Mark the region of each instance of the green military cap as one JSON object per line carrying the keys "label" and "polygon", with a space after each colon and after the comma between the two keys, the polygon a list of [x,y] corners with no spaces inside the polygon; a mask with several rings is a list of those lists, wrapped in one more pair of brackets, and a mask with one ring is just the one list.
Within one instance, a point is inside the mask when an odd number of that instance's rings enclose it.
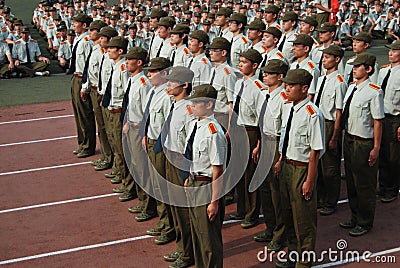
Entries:
{"label": "green military cap", "polygon": [[133,10],[129,12],[129,16],[136,16],[137,15],[135,11]]}
{"label": "green military cap", "polygon": [[181,24],[188,25],[190,25],[191,22],[190,19],[183,19],[181,22]]}
{"label": "green military cap", "polygon": [[91,10],[97,10],[99,8],[95,5],[91,7]]}
{"label": "green military cap", "polygon": [[83,23],[89,23],[90,19],[89,16],[85,15],[87,14],[80,14],[82,13],[78,14],[75,16],[74,16],[72,20],[75,21],[77,21]]}
{"label": "green military cap", "polygon": [[158,8],[153,8],[155,9],[152,9],[150,14],[150,18],[156,18],[161,19],[159,18],[165,17],[169,14],[163,10]]}
{"label": "green military cap", "polygon": [[318,23],[314,17],[312,16],[306,16],[302,21],[310,25],[311,26],[317,27]]}
{"label": "green military cap", "polygon": [[300,34],[298,35],[297,35],[296,39],[292,41],[288,41],[291,42],[293,42],[293,44],[303,44],[301,45],[312,47],[314,42],[314,41],[311,36],[304,34]]}
{"label": "green military cap", "polygon": [[223,15],[221,16],[230,17],[233,12],[231,8],[223,7],[221,8],[220,8],[216,14],[218,16]]}
{"label": "green military cap", "polygon": [[158,23],[158,26],[163,26],[167,28],[169,27],[173,28],[175,24],[175,20],[174,20],[169,17],[164,17],[160,18],[160,19]]}
{"label": "green military cap", "polygon": [[21,33],[30,33],[29,27],[25,26],[24,25],[21,29]]}
{"label": "green military cap", "polygon": [[171,69],[169,74],[165,76],[163,76],[164,79],[169,80],[175,81],[183,83],[192,83],[193,78],[194,76],[194,72],[189,69],[189,68],[181,66],[176,66],[178,67],[174,67]]}
{"label": "green military cap", "polygon": [[372,38],[368,33],[364,32],[360,32],[354,36],[353,39],[356,40],[363,41],[367,43],[371,43],[372,42]]}
{"label": "green military cap", "polygon": [[226,38],[220,37],[215,37],[209,47],[209,49],[221,49],[225,50],[230,51],[231,45],[231,44]]}
{"label": "green military cap", "polygon": [[353,62],[349,63],[351,65],[355,65],[355,66],[363,64],[365,64],[370,66],[374,66],[376,61],[376,56],[370,53],[366,52],[358,54],[356,58]]}
{"label": "green military cap", "polygon": [[282,82],[284,82],[288,84],[293,84],[310,85],[311,81],[312,81],[313,77],[307,70],[301,69],[292,69],[294,70],[289,70],[285,78],[281,78]]}
{"label": "green military cap", "polygon": [[140,6],[138,9],[138,11],[146,11],[146,8],[144,6]]}
{"label": "green military cap", "polygon": [[216,15],[217,14],[210,12],[212,13],[208,13],[207,18],[215,19]]}
{"label": "green military cap", "polygon": [[268,73],[274,73],[287,75],[286,74],[289,68],[288,63],[287,65],[284,61],[277,59],[272,59],[267,62],[267,65],[261,68],[261,71]]}
{"label": "green military cap", "polygon": [[132,23],[133,24],[130,24],[128,28],[130,29],[128,30],[133,29],[137,30],[137,28],[138,28],[136,24]]}
{"label": "green military cap", "polygon": [[331,55],[340,57],[341,59],[344,55],[344,51],[341,49],[342,48],[336,45],[331,45],[329,46],[323,50],[323,53]]}
{"label": "green military cap", "polygon": [[195,30],[188,36],[191,38],[197,39],[199,42],[203,42],[204,45],[207,45],[209,43],[209,39],[208,34],[201,30]]}
{"label": "green military cap", "polygon": [[171,63],[169,59],[162,57],[158,57],[151,59],[151,60],[148,64],[148,66],[143,69],[150,70],[162,70],[171,67]]}
{"label": "green military cap", "polygon": [[111,18],[111,14],[107,12],[105,12],[105,17],[107,18]]}
{"label": "green military cap", "polygon": [[305,8],[309,8],[314,9],[314,6],[310,4],[309,4],[305,6],[307,7]]}
{"label": "green military cap", "polygon": [[204,22],[201,24],[208,26],[212,25],[211,24],[211,21],[210,21],[206,19],[202,21]]}
{"label": "green military cap", "polygon": [[216,4],[212,5],[212,9],[218,9],[218,5],[214,5]]}
{"label": "green military cap", "polygon": [[112,20],[118,20],[119,18],[119,16],[115,14],[113,15],[111,15],[110,18]]}
{"label": "green military cap", "polygon": [[190,28],[186,25],[181,24],[177,24],[170,32],[172,34],[189,34],[190,32]]}
{"label": "green military cap", "polygon": [[291,12],[286,12],[282,19],[282,21],[297,21],[298,19],[298,14],[294,12],[289,11]]}
{"label": "green military cap", "polygon": [[258,19],[253,19],[255,20],[251,22],[247,27],[249,30],[253,30],[264,31],[266,28],[266,26],[262,20]]}
{"label": "green military cap", "polygon": [[203,84],[193,88],[193,94],[190,96],[186,98],[186,99],[194,101],[208,101],[211,99],[215,100],[216,99],[217,99],[218,92],[217,91],[212,85],[208,84]]}
{"label": "green military cap", "polygon": [[245,26],[247,23],[247,19],[246,15],[245,15],[241,13],[234,13],[230,16],[229,21],[235,21],[239,23],[241,23]]}
{"label": "green military cap", "polygon": [[146,16],[146,18],[145,16],[142,20],[142,22],[149,22],[150,20],[150,18]]}
{"label": "green military cap", "polygon": [[188,15],[192,15],[193,12],[189,10],[186,10],[185,9],[184,14]]}
{"label": "green military cap", "polygon": [[271,26],[273,27],[269,27],[265,30],[263,32],[271,34],[275,37],[279,39],[281,38],[282,34],[282,33],[278,28]]}
{"label": "green military cap", "polygon": [[114,11],[118,11],[118,12],[122,11],[122,8],[119,6],[117,6],[113,8]]}
{"label": "green military cap", "polygon": [[67,29],[66,25],[60,25],[57,27],[57,31],[60,31],[67,30]]}
{"label": "green military cap", "polygon": [[320,32],[336,32],[336,27],[333,23],[327,22],[325,22],[321,24],[319,28],[317,28],[317,31]]}
{"label": "green military cap", "polygon": [[137,16],[136,19],[137,22],[142,22],[143,20],[143,16]]}
{"label": "green military cap", "polygon": [[76,36],[75,31],[72,29],[68,29],[67,31],[67,35],[72,36]]}
{"label": "green military cap", "polygon": [[280,10],[280,8],[275,5],[269,5],[264,11],[265,13],[269,13],[278,14]]}
{"label": "green military cap", "polygon": [[128,45],[128,40],[122,36],[116,36],[111,39],[111,40],[107,45],[106,43],[106,47],[114,47],[124,49],[126,49]]}
{"label": "green military cap", "polygon": [[394,50],[400,50],[400,41],[398,40],[397,39],[394,43],[387,45],[385,45],[386,47]]}
{"label": "green military cap", "polygon": [[61,21],[59,20],[61,20],[61,16],[59,14],[55,14],[57,15],[54,15],[53,20]]}
{"label": "green military cap", "polygon": [[259,8],[259,9],[256,10],[256,12],[264,13],[264,10],[263,10]]}
{"label": "green military cap", "polygon": [[103,27],[107,26],[107,25],[104,21],[100,20],[96,20],[92,22],[89,27],[89,30],[96,30],[100,31]]}
{"label": "green military cap", "polygon": [[262,62],[263,58],[262,56],[257,50],[253,49],[248,49],[248,50],[241,53],[240,56],[245,58],[253,62],[253,63],[257,63],[260,64]]}
{"label": "green military cap", "polygon": [[109,38],[109,39],[117,36],[118,34],[118,33],[115,28],[114,28],[110,26],[106,26],[102,28],[99,33],[100,36],[104,36]]}
{"label": "green military cap", "polygon": [[350,17],[350,19],[354,19],[352,20],[356,21],[358,20],[358,18],[357,14],[352,14]]}
{"label": "green military cap", "polygon": [[201,13],[199,12],[194,12],[193,16],[196,17],[201,17]]}
{"label": "green military cap", "polygon": [[22,20],[18,19],[14,21],[14,25],[16,26],[19,25],[23,25]]}
{"label": "green military cap", "polygon": [[123,54],[122,57],[124,57],[127,59],[134,59],[141,60],[144,62],[146,61],[147,57],[147,52],[144,48],[140,47],[132,47],[127,54]]}
{"label": "green military cap", "polygon": [[128,25],[124,23],[120,23],[119,25],[120,29],[127,31],[128,29]]}

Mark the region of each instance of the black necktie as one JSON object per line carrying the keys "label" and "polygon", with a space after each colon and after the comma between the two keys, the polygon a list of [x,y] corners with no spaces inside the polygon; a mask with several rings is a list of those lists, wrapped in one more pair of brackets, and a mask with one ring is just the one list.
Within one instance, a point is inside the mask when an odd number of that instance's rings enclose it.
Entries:
{"label": "black necktie", "polygon": [[160,46],[156,55],[156,57],[159,57],[160,55],[161,50],[163,46],[163,41]]}
{"label": "black necktie", "polygon": [[189,63],[188,68],[190,69],[193,62],[193,58],[192,58]]}
{"label": "black necktie", "polygon": [[152,46],[155,36],[155,32],[152,36],[149,48],[149,51],[151,51]]}
{"label": "black necktie", "polygon": [[352,81],[353,83],[353,69],[352,67],[348,81],[348,83],[349,85]]}
{"label": "black necktie", "polygon": [[214,67],[213,71],[210,82],[210,85],[213,85],[213,82],[216,74],[216,70]]}
{"label": "black necktie", "polygon": [[327,76],[325,75],[322,82],[320,87],[319,90],[317,98],[315,102],[315,104],[318,108],[319,106],[319,105],[323,91],[325,85],[326,79]]}
{"label": "black necktie", "polygon": [[180,176],[184,181],[189,175],[191,161],[193,160],[193,144],[195,136],[197,129],[197,122],[196,122],[187,143],[184,155],[184,160],[182,164],[182,168],[179,173]]}
{"label": "black necktie", "polygon": [[319,62],[318,67],[321,72],[322,69],[322,62],[323,58],[323,54],[322,52]]}
{"label": "black necktie", "polygon": [[266,109],[270,96],[271,95],[267,94],[263,103],[260,111],[259,122],[260,131],[262,132],[263,128],[265,112],[266,112]]}
{"label": "black necktie", "polygon": [[[265,66],[265,65],[267,61],[267,54],[266,54],[262,62],[261,63],[260,67],[258,68],[260,69]],[[261,81],[263,81],[263,74],[261,70],[259,70],[259,74],[258,79]]]}
{"label": "black necktie", "polygon": [[163,149],[163,144],[165,143],[166,137],[169,132],[171,120],[175,103],[173,103],[170,109],[170,111],[164,124],[161,132],[154,146],[154,153],[156,154],[160,153]]}
{"label": "black necktie", "polygon": [[347,128],[348,124],[348,120],[349,114],[350,104],[352,100],[354,94],[357,89],[355,86],[349,97],[343,110],[343,111],[341,119],[341,128],[343,129]]}
{"label": "black necktie", "polygon": [[391,71],[391,70],[390,68],[386,75],[382,83],[381,88],[383,91],[384,92],[387,86],[388,81],[390,77]]}
{"label": "black necktie", "polygon": [[299,69],[300,67],[298,62],[296,65],[296,69]]}
{"label": "black necktie", "polygon": [[77,48],[79,44],[79,43],[82,39],[78,41],[77,42],[73,47],[71,60],[69,72],[71,74],[75,72],[76,62],[76,54]]}
{"label": "black necktie", "polygon": [[289,139],[289,134],[291,127],[292,119],[293,117],[294,107],[292,107],[290,112],[286,127],[285,133],[284,140],[282,148],[282,153],[283,159],[285,159],[288,145]]}
{"label": "black necktie", "polygon": [[127,108],[129,104],[129,95],[131,84],[132,79],[129,79],[129,81],[126,92],[125,92],[122,104],[122,108],[121,115],[120,119],[121,123],[124,123],[125,116]]}
{"label": "black necktie", "polygon": [[240,89],[236,98],[233,110],[233,112],[231,116],[231,126],[236,126],[237,124],[238,117],[239,113],[239,109],[241,98],[242,92],[243,94],[244,84],[244,80],[241,85]]}
{"label": "black necktie", "polygon": [[153,89],[150,94],[149,98],[144,111],[143,119],[142,119],[139,131],[140,136],[142,137],[147,136],[147,133],[150,121],[150,110],[149,112],[151,102],[155,92]]}
{"label": "black necktie", "polygon": [[99,93],[102,89],[102,70],[103,64],[105,57],[105,53],[104,55],[103,53],[102,58],[99,70],[99,74],[98,89]]}
{"label": "black necktie", "polygon": [[107,108],[109,106],[111,99],[112,80],[113,72],[113,68],[112,68],[110,77],[107,84],[105,93],[103,97],[102,103],[102,107],[105,108]]}
{"label": "black necktie", "polygon": [[27,59],[27,63],[30,64],[32,63],[29,49],[28,42],[25,43],[25,44]]}
{"label": "black necktie", "polygon": [[282,51],[286,38],[286,35],[284,35],[284,37],[282,41],[279,45],[278,50],[281,51]]}
{"label": "black necktie", "polygon": [[176,51],[177,50],[174,50],[172,55],[171,62],[172,66],[175,66],[174,61],[175,61]]}
{"label": "black necktie", "polygon": [[92,54],[92,48],[90,48],[90,52],[85,62],[85,64],[82,76],[82,83],[86,83],[88,78],[88,73],[89,61]]}

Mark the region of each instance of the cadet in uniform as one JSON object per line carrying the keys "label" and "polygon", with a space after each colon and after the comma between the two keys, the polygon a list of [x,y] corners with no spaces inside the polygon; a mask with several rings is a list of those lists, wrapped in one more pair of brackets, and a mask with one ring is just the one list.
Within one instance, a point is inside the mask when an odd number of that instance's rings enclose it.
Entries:
{"label": "cadet in uniform", "polygon": [[342,113],[344,96],[347,90],[347,86],[343,77],[338,71],[338,66],[345,53],[339,46],[331,45],[323,50],[323,66],[327,70],[326,75],[319,76],[316,89],[315,104],[321,111],[325,119],[325,144],[326,152],[322,157],[320,163],[319,176],[317,184],[318,196],[318,201],[322,207],[320,214],[324,216],[331,215],[336,210],[340,192],[341,172],[340,168],[341,162],[341,151],[342,138],[340,126],[340,121]]}
{"label": "cadet in uniform", "polygon": [[189,62],[191,55],[191,54],[187,46],[188,39],[188,35],[190,31],[189,27],[185,25],[179,24],[178,23],[171,31],[171,43],[175,44],[174,45],[174,48],[171,54],[171,58],[170,58],[172,66],[176,67],[177,66],[187,66]]}
{"label": "cadet in uniform", "polygon": [[233,38],[233,34],[232,33],[229,29],[229,17],[231,16],[232,12],[231,8],[221,7],[216,14],[216,18],[215,22],[218,27],[219,25],[219,32],[218,37],[222,37],[226,38],[229,42],[231,42]]}
{"label": "cadet in uniform", "polygon": [[282,52],[287,59],[291,62],[293,61],[292,43],[289,41],[293,41],[296,38],[297,34],[295,30],[297,26],[298,15],[294,12],[286,12],[282,19],[283,23],[283,31],[284,31],[279,44],[278,46],[278,50]]}
{"label": "cadet in uniform", "polygon": [[[221,185],[222,176],[226,159],[227,143],[223,130],[213,115],[214,102],[217,97],[217,92],[210,84],[204,84],[193,88],[195,93],[191,96],[193,115],[198,117],[198,120],[194,121],[187,136],[185,154],[186,158],[190,158],[193,160],[190,169],[191,176],[185,180],[185,185],[188,189],[187,191],[189,204],[193,203],[189,208],[189,214],[194,254],[194,258],[196,267],[223,267],[223,250],[222,235],[221,231],[223,222],[224,208],[223,198],[219,198],[222,190]],[[203,205],[193,204],[196,199],[203,199],[208,197],[212,201],[207,205]],[[212,193],[205,193],[203,186],[207,185],[212,182]]]}
{"label": "cadet in uniform", "polygon": [[[282,85],[281,79],[286,76],[289,66],[284,62],[278,59],[269,60],[267,65],[260,70],[263,72],[263,81],[266,87],[261,93],[265,99],[260,109],[259,123],[261,135],[261,144],[253,154],[255,161],[262,164],[269,160],[264,157],[273,157],[272,164],[265,179],[260,187],[260,193],[262,209],[265,223],[267,227],[266,231],[253,237],[256,242],[268,242],[267,247],[268,252],[274,251],[277,252],[282,246],[285,240],[284,233],[284,226],[281,213],[280,198],[279,181],[275,173],[273,168],[279,159],[279,142],[281,131],[281,127],[283,106],[287,100],[287,95]],[[275,154],[273,155],[267,151],[275,147]],[[259,157],[256,153],[259,152]]]}
{"label": "cadet in uniform", "polygon": [[156,57],[163,57],[168,59],[171,57],[175,44],[171,42],[170,33],[175,24],[175,20],[169,17],[162,17],[158,23],[158,27],[157,29],[158,35],[162,40],[162,42],[157,52]]}
{"label": "cadet in uniform", "polygon": [[251,22],[247,28],[249,30],[247,31],[248,39],[252,42],[249,44],[249,48],[251,48],[255,49],[262,54],[262,55],[266,53],[266,49],[263,45],[262,39],[263,35],[263,32],[266,28],[265,24],[259,19],[257,19],[252,22]]}
{"label": "cadet in uniform", "polygon": [[209,43],[209,37],[203,30],[192,31],[192,32],[189,36],[189,50],[193,55],[186,67],[190,68],[194,72],[194,76],[192,84],[195,86],[205,83],[208,83],[210,80],[210,74],[212,66],[208,58],[206,57],[205,52],[206,45]]}
{"label": "cadet in uniform", "polygon": [[344,108],[342,116],[342,126],[345,130],[344,149],[345,170],[349,203],[351,211],[351,219],[340,223],[340,227],[350,229],[349,235],[353,236],[361,236],[370,231],[373,226],[376,202],[376,189],[378,166],[378,162],[382,133],[382,120],[384,116],[383,92],[378,85],[371,83],[370,77],[374,71],[374,66],[376,62],[376,56],[366,52],[357,55],[357,58],[352,62],[354,77],[357,81],[349,86],[344,101]]}
{"label": "cadet in uniform", "polygon": [[275,167],[275,170],[279,175],[283,221],[285,225],[285,231],[289,242],[288,247],[288,255],[292,251],[297,251],[299,258],[296,265],[291,261],[275,263],[277,267],[311,267],[311,259],[303,259],[303,252],[307,251],[311,252],[315,251],[317,216],[317,208],[316,185],[318,161],[323,154],[325,149],[325,129],[323,116],[319,109],[307,98],[308,89],[313,78],[312,75],[302,68],[289,71],[286,77],[282,79],[286,86],[287,95],[290,103],[286,104],[283,115],[281,136],[279,150],[281,154],[280,158]]}
{"label": "cadet in uniform", "polygon": [[[230,123],[230,129],[233,129],[237,126],[244,127],[247,133],[250,149],[250,153],[244,161],[248,160],[245,172],[237,184],[236,189],[238,195],[237,206],[237,212],[230,215],[231,219],[243,219],[241,227],[245,229],[255,227],[258,223],[260,204],[259,191],[249,192],[248,189],[256,169],[256,165],[251,157],[251,153],[256,147],[259,141],[258,136],[258,117],[257,108],[262,100],[260,92],[264,86],[261,81],[257,79],[255,73],[262,60],[261,54],[256,49],[250,49],[240,55],[240,61],[239,70],[244,76],[243,80],[238,80],[235,85],[234,94],[235,101],[233,106],[233,110]],[[240,154],[241,148],[232,148],[232,155]],[[232,172],[232,176],[237,176],[237,172]]]}
{"label": "cadet in uniform", "polygon": [[247,24],[247,18],[244,14],[238,13],[233,13],[229,19],[229,31],[233,34],[233,38],[231,43],[230,56],[230,64],[234,69],[238,69],[239,65],[239,59],[242,52],[246,51],[249,45],[249,41],[243,34],[244,29]]}
{"label": "cadet in uniform", "polygon": [[160,48],[163,41],[160,37],[157,30],[158,26],[158,23],[162,17],[166,17],[167,16],[166,12],[160,9],[156,8],[155,8],[151,10],[150,17],[150,27],[154,29],[154,33],[152,37],[151,38],[149,45],[149,59],[151,59],[157,57],[158,52]]}
{"label": "cadet in uniform", "polygon": [[400,72],[400,41],[397,41],[390,45],[386,45],[389,49],[389,60],[391,64],[383,67],[379,72],[378,80],[382,90],[384,93],[384,100],[385,118],[383,122],[383,129],[379,165],[379,179],[381,194],[382,195],[381,202],[388,203],[394,201],[397,197],[399,192],[400,176],[399,172],[396,171],[400,165],[400,141],[400,82],[399,78]]}
{"label": "cadet in uniform", "polygon": [[[0,78],[8,78],[9,76],[9,72],[13,70],[14,68],[14,63],[12,59],[11,53],[8,45],[5,40],[1,40],[0,43]],[[7,58],[8,62],[7,64],[6,60]]]}

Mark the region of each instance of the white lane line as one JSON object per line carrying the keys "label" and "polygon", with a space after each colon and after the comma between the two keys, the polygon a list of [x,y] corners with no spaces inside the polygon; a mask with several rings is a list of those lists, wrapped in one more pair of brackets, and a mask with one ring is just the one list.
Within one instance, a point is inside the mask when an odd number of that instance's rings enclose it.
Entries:
{"label": "white lane line", "polygon": [[8,260],[0,261],[0,265],[8,264],[13,263],[30,260],[47,257],[57,255],[69,253],[84,250],[102,247],[119,244],[124,243],[150,238],[153,236],[145,235],[141,236],[124,239],[102,243],[84,246],[68,249],[57,251],[40,254],[31,256],[29,256],[13,259]]}
{"label": "white lane line", "polygon": [[67,115],[55,116],[39,118],[30,119],[22,120],[10,121],[0,122],[0,125],[8,124],[19,123],[27,122],[38,121],[45,120],[56,119],[61,118],[72,117],[75,115],[71,114],[73,115]]}
{"label": "white lane line", "polygon": [[[359,262],[366,259],[361,253],[359,258],[354,258],[328,263],[315,266],[312,267],[315,268],[319,268],[332,267],[340,265],[347,264],[345,263]],[[398,252],[400,251],[400,247],[398,247],[396,248],[390,249],[374,253],[368,256],[369,263],[374,263],[374,257],[378,256],[385,255],[392,253]],[[386,264],[390,264],[388,261]]]}
{"label": "white lane line", "polygon": [[53,138],[43,139],[39,140],[35,140],[19,142],[10,143],[4,144],[0,144],[0,147],[4,147],[11,146],[27,144],[37,143],[44,142],[60,140],[75,138],[77,137],[76,135],[74,136],[68,136]]}
{"label": "white lane line", "polygon": [[37,168],[22,170],[15,171],[9,172],[0,173],[0,176],[10,175],[24,173],[37,171],[53,169],[68,167],[82,165],[89,164],[90,162],[91,161],[87,161],[85,162],[81,162],[68,164],[52,166],[47,167]]}
{"label": "white lane line", "polygon": [[91,200],[108,197],[119,195],[118,193],[113,193],[111,194],[106,194],[102,195],[85,197],[81,198],[77,198],[68,200],[53,202],[27,206],[14,208],[10,209],[2,210],[0,210],[0,214],[18,211],[31,209],[43,207],[58,205],[76,202]]}

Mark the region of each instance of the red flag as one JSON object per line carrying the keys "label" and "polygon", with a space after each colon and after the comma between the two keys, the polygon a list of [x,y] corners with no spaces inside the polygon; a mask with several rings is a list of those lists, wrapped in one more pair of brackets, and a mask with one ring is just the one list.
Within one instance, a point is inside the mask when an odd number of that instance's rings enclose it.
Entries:
{"label": "red flag", "polygon": [[336,14],[339,10],[339,0],[328,0],[330,1],[330,5],[332,9],[332,11],[334,12],[330,13],[329,22],[336,24],[337,20]]}

